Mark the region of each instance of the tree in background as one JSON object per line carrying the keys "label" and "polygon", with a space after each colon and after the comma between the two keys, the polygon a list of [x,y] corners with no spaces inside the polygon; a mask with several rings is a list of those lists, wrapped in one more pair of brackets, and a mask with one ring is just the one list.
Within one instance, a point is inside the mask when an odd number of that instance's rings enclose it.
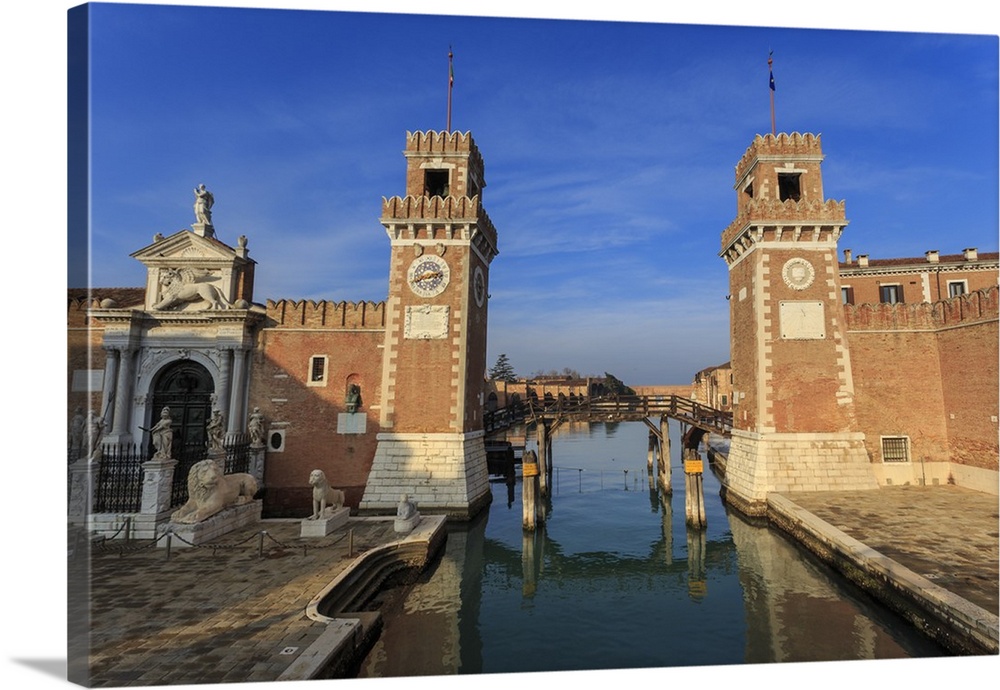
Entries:
{"label": "tree in background", "polygon": [[605,385],[608,392],[615,395],[637,395],[633,388],[627,386],[620,380],[613,375],[605,371],[605,376],[606,380]]}
{"label": "tree in background", "polygon": [[515,372],[506,354],[502,353],[498,357],[496,363],[489,371],[489,378],[496,381],[502,381],[513,382],[517,380]]}

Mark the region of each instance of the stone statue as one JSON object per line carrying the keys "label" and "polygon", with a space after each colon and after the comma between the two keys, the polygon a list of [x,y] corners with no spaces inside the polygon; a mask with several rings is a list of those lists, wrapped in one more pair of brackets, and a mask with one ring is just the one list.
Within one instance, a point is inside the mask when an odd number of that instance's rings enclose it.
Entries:
{"label": "stone statue", "polygon": [[331,487],[323,471],[315,468],[310,474],[309,483],[312,489],[313,514],[307,519],[312,520],[319,519],[327,514],[328,509],[337,510],[344,505],[345,497],[343,491]]}
{"label": "stone statue", "polygon": [[101,455],[101,438],[103,434],[105,426],[104,419],[91,410],[86,421],[86,455],[90,461],[100,460]]}
{"label": "stone statue", "polygon": [[172,440],[173,436],[172,421],[169,407],[165,406],[162,410],[160,420],[149,430],[152,436],[152,440],[155,452],[153,458],[162,460],[171,458],[172,454]]}
{"label": "stone statue", "polygon": [[194,191],[195,197],[194,210],[197,222],[203,224],[210,226],[212,225],[211,214],[211,209],[214,204],[214,196],[206,188],[204,184],[200,184]]}
{"label": "stone statue", "polygon": [[410,519],[417,515],[417,508],[416,503],[410,500],[407,494],[403,494],[397,507],[397,519],[404,520]]}
{"label": "stone statue", "polygon": [[153,310],[166,310],[184,305],[189,302],[199,302],[204,303],[203,309],[227,309],[232,307],[217,286],[205,280],[214,279],[210,276],[199,276],[190,269],[167,268],[161,271],[159,282],[161,287],[161,300],[152,306]]}
{"label": "stone statue", "polygon": [[206,426],[207,440],[207,446],[209,450],[218,451],[222,451],[224,447],[225,427],[225,420],[220,410],[215,407]]}
{"label": "stone statue", "polygon": [[420,523],[421,518],[417,509],[416,503],[410,500],[407,494],[403,494],[397,507],[397,514],[394,523],[394,531],[398,533],[406,533],[410,531]]}
{"label": "stone statue", "polygon": [[248,425],[248,430],[251,446],[258,447],[264,445],[264,417],[257,406],[253,411],[249,418]]}
{"label": "stone statue", "polygon": [[77,407],[70,422],[69,431],[69,439],[71,456],[75,459],[80,456],[80,452],[83,448],[86,420],[81,407]]}
{"label": "stone statue", "polygon": [[244,473],[225,475],[214,459],[205,459],[193,465],[188,475],[188,501],[171,515],[171,521],[188,525],[203,521],[227,508],[252,501],[259,488],[257,481],[252,475]]}
{"label": "stone statue", "polygon": [[355,384],[350,384],[345,400],[346,411],[349,413],[355,413],[361,405],[361,390],[359,385]]}

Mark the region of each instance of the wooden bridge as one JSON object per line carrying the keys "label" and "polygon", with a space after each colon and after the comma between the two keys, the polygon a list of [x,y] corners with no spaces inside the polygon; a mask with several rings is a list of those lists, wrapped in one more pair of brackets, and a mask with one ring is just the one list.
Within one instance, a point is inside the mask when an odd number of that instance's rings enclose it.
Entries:
{"label": "wooden bridge", "polygon": [[[558,398],[530,396],[527,400],[484,414],[484,426],[487,437],[497,434],[518,423],[533,424],[537,430],[538,454],[530,451],[523,457],[522,472],[525,479],[532,478],[525,488],[525,529],[533,529],[539,514],[535,506],[536,498],[547,497],[552,467],[552,433],[562,424],[569,421],[602,421],[607,422],[642,421],[650,429],[647,460],[651,489],[653,485],[654,465],[658,466],[656,481],[664,493],[671,494],[669,419],[681,422],[685,479],[687,521],[690,526],[704,528],[705,516],[702,484],[703,464],[697,450],[704,436],[712,433],[727,437],[731,435],[733,420],[732,413],[709,407],[687,398],[674,395],[660,396],[612,396],[568,398],[560,394]],[[494,468],[505,467],[509,480],[513,480],[514,456],[509,444],[500,444],[487,440],[487,462]],[[497,459],[496,454],[505,452],[509,455],[505,461]]]}
{"label": "wooden bridge", "polygon": [[484,427],[487,435],[500,432],[517,423],[537,424],[542,421],[551,432],[567,421],[644,421],[657,435],[661,431],[652,423],[651,418],[669,418],[706,432],[729,436],[732,428],[732,413],[715,409],[686,398],[674,395],[660,396],[611,396],[568,398],[561,396],[557,397],[538,398],[533,396],[510,406],[484,413]]}

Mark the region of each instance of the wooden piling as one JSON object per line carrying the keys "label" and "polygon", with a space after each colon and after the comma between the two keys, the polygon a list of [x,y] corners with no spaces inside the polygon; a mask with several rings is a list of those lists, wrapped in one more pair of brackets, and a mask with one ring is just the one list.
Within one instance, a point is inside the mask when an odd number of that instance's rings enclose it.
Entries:
{"label": "wooden piling", "polygon": [[538,447],[538,457],[537,461],[539,468],[538,484],[539,486],[539,498],[549,496],[549,481],[551,461],[550,455],[551,451],[551,443],[549,437],[549,429],[544,420],[538,420],[536,428],[536,432]]}
{"label": "wooden piling", "polygon": [[522,510],[523,530],[532,531],[536,528],[539,512],[539,465],[534,451],[525,451],[522,460]]}
{"label": "wooden piling", "polygon": [[669,418],[664,414],[660,419],[660,486],[662,491],[668,495],[672,494],[671,469],[671,446],[669,432]]}
{"label": "wooden piling", "polygon": [[703,479],[703,462],[696,450],[684,448],[685,496],[686,523],[689,527],[701,529],[707,525],[704,502]]}

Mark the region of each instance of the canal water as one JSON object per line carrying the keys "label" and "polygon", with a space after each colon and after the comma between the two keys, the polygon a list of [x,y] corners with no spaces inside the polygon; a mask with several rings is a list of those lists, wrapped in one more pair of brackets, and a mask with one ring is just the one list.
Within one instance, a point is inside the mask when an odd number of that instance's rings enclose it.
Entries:
{"label": "canal water", "polygon": [[[522,531],[521,479],[511,488],[501,480],[492,482],[493,501],[488,511],[468,525],[450,525],[446,550],[417,582],[386,597],[383,634],[363,663],[358,677],[382,677],[642,668],[753,663],[905,658],[943,656],[945,651],[777,532],[730,511],[719,496],[720,481],[707,469],[704,477],[707,529],[690,531],[685,524],[684,478],[679,457],[679,424],[671,422],[673,496],[663,496],[649,485],[646,463],[648,428],[640,422],[563,425],[554,436],[551,499],[545,524],[532,534]],[[525,442],[524,430],[511,441]]]}

